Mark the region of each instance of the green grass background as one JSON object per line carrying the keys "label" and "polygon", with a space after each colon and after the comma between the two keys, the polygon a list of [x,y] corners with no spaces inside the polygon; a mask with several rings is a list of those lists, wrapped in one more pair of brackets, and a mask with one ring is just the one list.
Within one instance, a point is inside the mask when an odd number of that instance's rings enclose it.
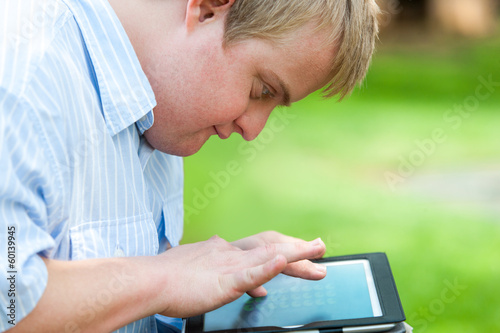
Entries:
{"label": "green grass background", "polygon": [[[419,333],[424,332],[500,332],[500,214],[473,204],[458,204],[406,191],[406,185],[427,174],[443,174],[466,170],[483,171],[500,167],[500,87],[477,107],[456,129],[443,119],[444,114],[456,105],[462,105],[468,96],[474,95],[481,76],[500,82],[500,36],[477,40],[452,39],[443,37],[425,38],[409,43],[384,42],[380,45],[365,83],[347,101],[322,100],[319,95],[313,95],[287,109],[279,110],[269,119],[279,126],[254,142],[246,143],[236,135],[223,142],[214,136],[198,154],[185,159],[185,194],[186,216],[184,243],[204,240],[216,234],[230,241],[269,229],[309,240],[321,236],[326,243],[328,256],[380,251],[388,255],[408,320]],[[428,139],[437,127],[447,136],[411,175],[391,189],[384,175],[388,172],[397,173],[400,158],[408,158],[417,148],[415,141]],[[213,177],[229,168],[232,174],[217,183]],[[459,283],[462,288],[453,294],[446,286]],[[276,115],[282,112],[290,115],[285,122]],[[492,184],[492,188],[500,188],[500,184]]]}

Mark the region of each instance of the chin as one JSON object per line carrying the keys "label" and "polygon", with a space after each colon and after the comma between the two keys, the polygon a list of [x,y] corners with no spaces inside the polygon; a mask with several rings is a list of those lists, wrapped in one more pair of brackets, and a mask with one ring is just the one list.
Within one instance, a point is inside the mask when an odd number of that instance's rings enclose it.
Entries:
{"label": "chin", "polygon": [[197,146],[178,146],[162,145],[156,146],[152,144],[153,148],[154,148],[164,153],[181,157],[187,157],[192,155],[196,153],[201,149],[201,145]]}
{"label": "chin", "polygon": [[144,135],[146,139],[153,148],[160,151],[168,154],[177,156],[184,157],[190,156],[198,152],[207,140],[193,140],[181,142],[175,142],[159,140],[156,136],[147,135],[147,130]]}
{"label": "chin", "polygon": [[190,148],[183,147],[168,149],[162,150],[164,149],[157,149],[165,153],[181,157],[187,157],[193,155],[198,152],[201,148],[201,146],[197,147],[188,147]]}

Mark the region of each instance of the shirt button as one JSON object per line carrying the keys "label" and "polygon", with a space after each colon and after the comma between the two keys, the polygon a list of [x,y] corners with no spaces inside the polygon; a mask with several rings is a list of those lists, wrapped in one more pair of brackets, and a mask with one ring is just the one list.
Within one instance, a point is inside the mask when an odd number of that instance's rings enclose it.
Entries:
{"label": "shirt button", "polygon": [[124,257],[125,255],[125,254],[122,248],[118,245],[117,245],[114,252],[114,257]]}

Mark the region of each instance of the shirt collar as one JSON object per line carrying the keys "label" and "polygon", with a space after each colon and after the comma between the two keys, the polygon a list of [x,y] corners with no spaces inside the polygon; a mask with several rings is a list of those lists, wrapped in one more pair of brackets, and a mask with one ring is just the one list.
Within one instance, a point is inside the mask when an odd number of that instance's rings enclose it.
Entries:
{"label": "shirt collar", "polygon": [[103,115],[109,132],[113,136],[136,122],[141,134],[153,124],[153,114],[151,110],[157,105],[152,88],[144,72],[122,25],[107,0],[63,0],[72,12],[81,30],[96,75],[103,111]]}

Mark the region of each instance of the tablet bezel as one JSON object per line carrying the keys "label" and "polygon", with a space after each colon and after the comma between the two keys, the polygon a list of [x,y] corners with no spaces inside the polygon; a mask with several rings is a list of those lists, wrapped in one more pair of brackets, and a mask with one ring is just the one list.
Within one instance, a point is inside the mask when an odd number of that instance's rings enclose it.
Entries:
{"label": "tablet bezel", "polygon": [[292,329],[284,327],[264,327],[244,328],[213,331],[203,331],[204,321],[204,315],[189,318],[185,319],[184,331],[187,333],[226,333],[259,332],[263,333],[274,332],[283,332],[318,329],[331,329],[348,327],[398,323],[406,320],[394,279],[386,254],[378,252],[379,253],[372,253],[323,258],[313,262],[322,263],[343,261],[358,260],[368,260],[372,273],[376,289],[382,310],[382,316],[378,317],[374,317],[342,320],[316,322]]}

